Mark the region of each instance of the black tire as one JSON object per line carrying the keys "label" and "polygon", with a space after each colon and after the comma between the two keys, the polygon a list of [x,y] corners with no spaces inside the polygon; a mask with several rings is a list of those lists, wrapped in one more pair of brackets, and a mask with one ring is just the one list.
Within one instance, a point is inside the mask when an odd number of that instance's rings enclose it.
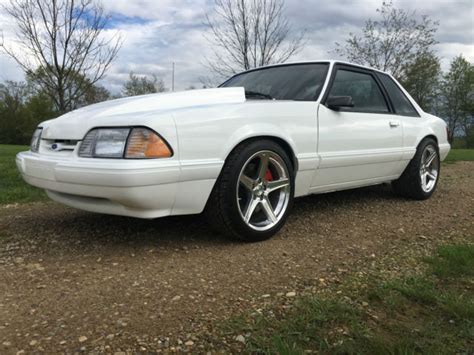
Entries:
{"label": "black tire", "polygon": [[[393,191],[397,194],[404,197],[419,200],[425,200],[430,198],[436,189],[440,174],[440,159],[438,146],[435,140],[431,138],[425,138],[418,146],[415,155],[406,168],[400,178],[392,182]],[[422,164],[423,155],[428,146],[429,147],[433,148],[436,153],[437,175],[433,186],[430,191],[425,191],[422,186],[422,179],[420,175],[420,171]]]}
{"label": "black tire", "polygon": [[[282,147],[273,141],[266,139],[261,139],[257,140],[251,140],[243,143],[234,149],[229,156],[215,185],[206,206],[205,214],[209,222],[214,229],[228,236],[247,242],[256,242],[268,239],[278,232],[285,223],[288,216],[292,208],[294,196],[294,181],[295,177],[292,163],[288,155]],[[264,231],[256,230],[251,227],[245,222],[240,210],[238,197],[239,181],[239,177],[245,166],[254,155],[263,151],[267,151],[278,155],[286,166],[287,178],[289,181],[289,187],[287,186],[285,191],[289,193],[289,199],[285,210],[281,209],[281,216],[278,222],[274,226],[269,229]]]}

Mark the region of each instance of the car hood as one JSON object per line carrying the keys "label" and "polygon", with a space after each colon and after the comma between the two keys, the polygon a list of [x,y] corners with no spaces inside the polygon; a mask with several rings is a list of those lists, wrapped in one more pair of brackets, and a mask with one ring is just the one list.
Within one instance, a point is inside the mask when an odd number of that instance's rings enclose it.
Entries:
{"label": "car hood", "polygon": [[236,88],[225,88],[194,90],[171,93],[162,93],[123,98],[104,102],[92,105],[70,112],[55,119],[43,122],[39,127],[43,127],[43,139],[60,139],[81,140],[89,130],[95,127],[134,125],[145,125],[144,118],[155,118],[160,115],[183,109],[230,104],[242,103],[246,101],[244,88],[238,87]]}

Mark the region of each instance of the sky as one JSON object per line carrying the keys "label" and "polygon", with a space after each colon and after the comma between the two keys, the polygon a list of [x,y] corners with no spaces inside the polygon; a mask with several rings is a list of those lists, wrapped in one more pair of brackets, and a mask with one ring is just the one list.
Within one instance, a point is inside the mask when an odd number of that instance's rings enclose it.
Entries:
{"label": "sky", "polygon": [[[212,50],[206,39],[207,28],[204,23],[206,14],[212,14],[214,0],[102,0],[103,6],[111,16],[105,35],[110,36],[120,32],[123,43],[118,56],[100,83],[113,93],[118,94],[131,71],[138,75],[148,75],[155,74],[163,79],[167,88],[171,87],[172,62],[175,62],[175,90],[182,90],[192,85],[198,87],[202,86],[200,79],[210,74],[204,63],[206,58],[212,55]],[[285,13],[295,34],[301,31],[307,32],[307,41],[303,50],[294,57],[291,61],[326,59],[338,58],[331,52],[335,42],[343,42],[351,33],[359,33],[367,18],[377,18],[376,10],[383,1],[368,0],[286,0]],[[442,70],[448,70],[450,61],[456,56],[461,54],[470,61],[474,63],[474,0],[393,0],[394,6],[410,11],[416,11],[417,15],[426,15],[440,23],[436,36],[438,43],[435,48],[437,55],[441,58]],[[24,76],[19,66],[4,54],[0,54],[0,81],[9,80],[22,80]],[[0,7],[0,27],[5,43],[10,43],[15,37],[15,26],[5,12]],[[10,0],[0,0],[0,4],[5,4]]]}

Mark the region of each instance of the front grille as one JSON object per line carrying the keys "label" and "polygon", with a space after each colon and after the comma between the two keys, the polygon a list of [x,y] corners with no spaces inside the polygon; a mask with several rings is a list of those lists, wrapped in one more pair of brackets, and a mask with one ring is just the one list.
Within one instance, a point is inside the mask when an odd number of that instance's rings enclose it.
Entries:
{"label": "front grille", "polygon": [[40,154],[48,155],[61,156],[72,156],[74,152],[78,145],[78,140],[44,139],[42,138],[39,151]]}

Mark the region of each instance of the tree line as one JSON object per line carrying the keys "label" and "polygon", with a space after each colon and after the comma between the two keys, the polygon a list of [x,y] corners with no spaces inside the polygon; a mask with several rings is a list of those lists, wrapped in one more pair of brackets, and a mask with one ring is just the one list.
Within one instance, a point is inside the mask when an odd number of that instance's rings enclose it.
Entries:
{"label": "tree line", "polygon": [[[17,27],[16,43],[2,43],[0,50],[15,60],[25,73],[25,82],[6,81],[0,84],[0,143],[26,144],[38,123],[86,105],[120,97],[167,91],[162,79],[154,75],[150,77],[130,73],[119,94],[113,95],[99,83],[118,54],[122,43],[120,35],[104,35],[111,18],[97,0],[56,0],[12,0],[2,9],[10,15]],[[463,136],[466,147],[474,147],[474,66],[461,55],[453,59],[447,72],[442,72],[440,62],[434,49],[437,42],[435,36],[439,23],[423,16],[397,8],[390,2],[383,2],[375,19],[368,19],[358,34],[350,34],[344,43],[335,43],[334,54],[346,60],[389,72],[398,79],[425,111],[444,118],[448,124],[451,143],[455,136]],[[202,79],[208,86],[240,71],[274,63],[285,62],[303,49],[306,43],[306,32],[293,30],[285,14],[284,0],[215,0],[214,10],[205,17],[209,30],[207,36],[212,55],[205,63],[211,75]]]}

